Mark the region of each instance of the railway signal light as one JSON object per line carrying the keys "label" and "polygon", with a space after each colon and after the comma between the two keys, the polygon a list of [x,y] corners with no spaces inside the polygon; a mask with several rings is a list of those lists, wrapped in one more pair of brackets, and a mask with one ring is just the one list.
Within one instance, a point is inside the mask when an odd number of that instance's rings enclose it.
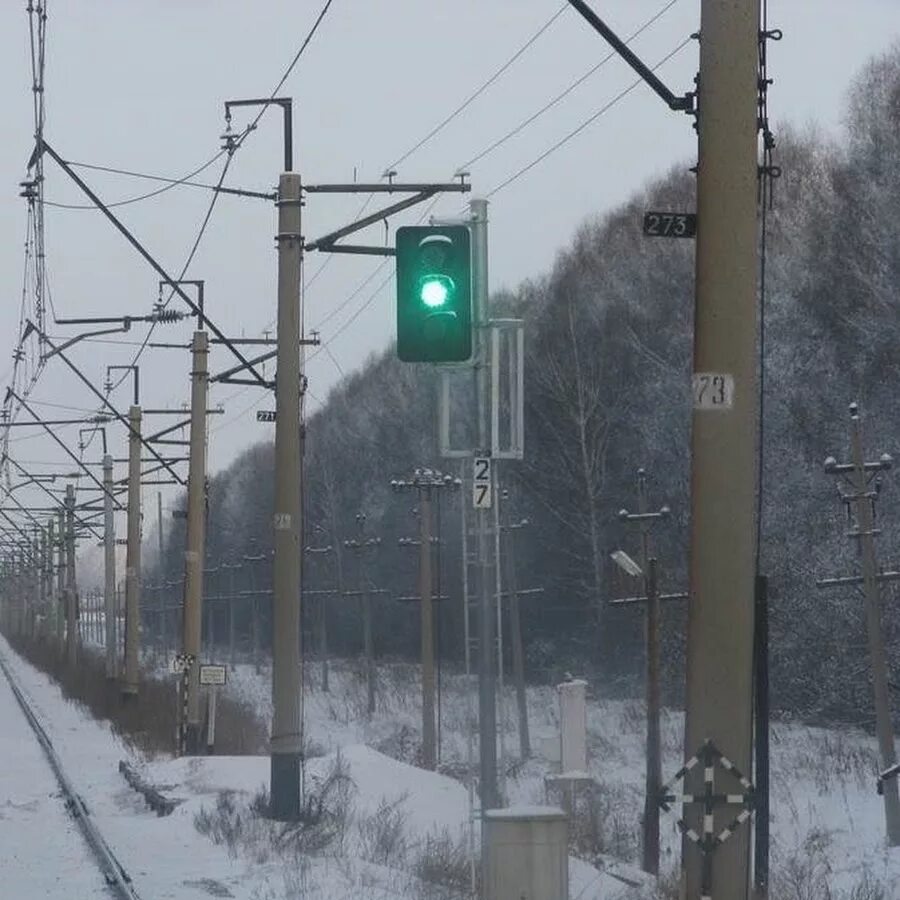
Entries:
{"label": "railway signal light", "polygon": [[460,362],[470,359],[472,351],[471,240],[467,226],[408,226],[397,229],[396,238],[397,321],[397,354],[404,362]]}

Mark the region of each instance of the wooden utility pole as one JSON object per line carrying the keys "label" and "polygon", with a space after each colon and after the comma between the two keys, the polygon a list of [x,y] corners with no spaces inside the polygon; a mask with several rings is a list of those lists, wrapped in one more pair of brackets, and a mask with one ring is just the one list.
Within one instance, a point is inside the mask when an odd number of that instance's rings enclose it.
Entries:
{"label": "wooden utility pole", "polygon": [[376,675],[374,655],[374,642],[372,604],[372,590],[369,582],[365,564],[365,556],[367,551],[380,546],[381,537],[364,537],[366,514],[359,512],[356,517],[359,534],[359,538],[344,540],[344,547],[356,553],[357,561],[358,590],[362,606],[363,636],[363,645],[366,671],[367,693],[367,709],[369,717],[376,711]]}
{"label": "wooden utility pole", "polygon": [[[858,543],[861,560],[861,575],[817,580],[818,587],[862,586],[863,590],[872,674],[877,737],[882,770],[887,770],[897,763],[891,714],[886,655],[881,626],[879,582],[900,579],[899,572],[878,573],[875,551],[874,505],[878,495],[877,486],[872,483],[877,473],[891,468],[894,460],[887,454],[883,454],[878,461],[866,462],[864,458],[859,410],[855,402],[850,407],[851,431],[851,462],[840,464],[832,456],[825,460],[825,473],[843,478],[851,487],[850,493],[841,493],[841,499],[854,511],[855,529],[849,533]],[[884,803],[888,846],[900,846],[900,795],[897,778],[883,782],[882,792]]]}
{"label": "wooden utility pole", "polygon": [[419,584],[421,623],[422,699],[423,729],[423,766],[428,769],[434,769],[436,765],[435,682],[434,647],[434,629],[432,599],[433,589],[431,536],[432,530],[432,505],[431,490],[427,486],[419,489],[419,523],[420,527]]}
{"label": "wooden utility pole", "polygon": [[512,664],[517,706],[520,756],[522,760],[530,758],[531,750],[525,678],[524,655],[520,608],[520,592],[518,586],[515,540],[517,532],[531,525],[529,519],[522,519],[518,522],[505,525],[501,529],[507,533],[506,549],[507,593],[509,598],[510,622],[510,639],[512,655]]}
{"label": "wooden utility pole", "polygon": [[[758,199],[759,0],[702,0],[698,121],[699,138],[691,471],[690,597],[688,618],[685,759],[692,758],[707,740],[742,772],[750,772],[752,736],[753,644],[758,452]],[[684,896],[692,899],[708,892],[718,900],[745,900],[749,887],[750,829],[740,828],[710,855],[683,838]],[[717,835],[734,819],[734,809],[722,804],[710,823]],[[731,772],[716,773],[726,793],[742,791]],[[685,822],[699,834],[703,832],[700,810],[685,810]],[[686,794],[701,794],[703,772],[686,778]]]}
{"label": "wooden utility pole", "polygon": [[662,785],[660,726],[661,702],[659,655],[659,635],[660,601],[658,586],[658,561],[652,554],[650,533],[654,524],[670,515],[670,508],[664,505],[658,511],[649,511],[648,506],[645,469],[637,470],[637,489],[638,511],[632,514],[626,509],[619,510],[619,520],[639,527],[641,542],[640,559],[646,608],[645,633],[645,688],[647,723],[646,742],[645,797],[643,824],[643,870],[657,876],[659,870],[659,830],[660,812],[658,802],[659,789]]}
{"label": "wooden utility pole", "polygon": [[394,490],[416,490],[418,497],[419,531],[419,596],[421,616],[422,709],[422,726],[423,742],[422,761],[423,767],[433,770],[436,766],[437,752],[435,709],[434,626],[432,602],[433,592],[432,559],[432,492],[446,488],[459,489],[460,480],[431,469],[416,469],[411,480],[392,480],[391,485]]}
{"label": "wooden utility pole", "polygon": [[[320,588],[305,591],[305,595],[309,598],[318,597],[316,625],[318,650],[321,674],[321,688],[324,693],[329,692],[329,676],[327,626],[327,600],[329,596],[333,597],[338,593],[337,589]],[[320,558],[333,553],[334,549],[333,545],[328,545],[319,547],[305,546],[304,553],[309,557]]]}

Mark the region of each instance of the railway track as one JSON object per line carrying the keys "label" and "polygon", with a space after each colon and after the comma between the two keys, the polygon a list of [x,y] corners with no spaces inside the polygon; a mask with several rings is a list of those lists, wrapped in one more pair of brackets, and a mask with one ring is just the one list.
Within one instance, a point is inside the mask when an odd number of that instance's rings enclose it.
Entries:
{"label": "railway track", "polygon": [[20,708],[43,751],[63,794],[67,808],[79,827],[113,896],[119,900],[140,900],[128,874],[105,840],[94,822],[84,801],[74,788],[49,737],[31,707],[4,659],[0,655],[0,668]]}

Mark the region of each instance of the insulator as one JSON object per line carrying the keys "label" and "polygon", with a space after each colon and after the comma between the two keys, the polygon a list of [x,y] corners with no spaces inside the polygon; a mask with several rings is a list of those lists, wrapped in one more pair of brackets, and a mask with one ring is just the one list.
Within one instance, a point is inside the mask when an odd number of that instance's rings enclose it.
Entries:
{"label": "insulator", "polygon": [[163,308],[154,310],[153,317],[154,321],[161,324],[170,323],[181,321],[184,317],[183,313],[177,310]]}

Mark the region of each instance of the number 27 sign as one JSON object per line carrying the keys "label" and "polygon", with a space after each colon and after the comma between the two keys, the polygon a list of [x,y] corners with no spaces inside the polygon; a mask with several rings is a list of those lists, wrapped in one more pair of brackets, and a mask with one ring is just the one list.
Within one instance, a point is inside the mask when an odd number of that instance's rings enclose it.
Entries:
{"label": "number 27 sign", "polygon": [[486,457],[475,457],[473,475],[473,505],[475,509],[490,509],[492,504],[492,484],[491,459]]}

